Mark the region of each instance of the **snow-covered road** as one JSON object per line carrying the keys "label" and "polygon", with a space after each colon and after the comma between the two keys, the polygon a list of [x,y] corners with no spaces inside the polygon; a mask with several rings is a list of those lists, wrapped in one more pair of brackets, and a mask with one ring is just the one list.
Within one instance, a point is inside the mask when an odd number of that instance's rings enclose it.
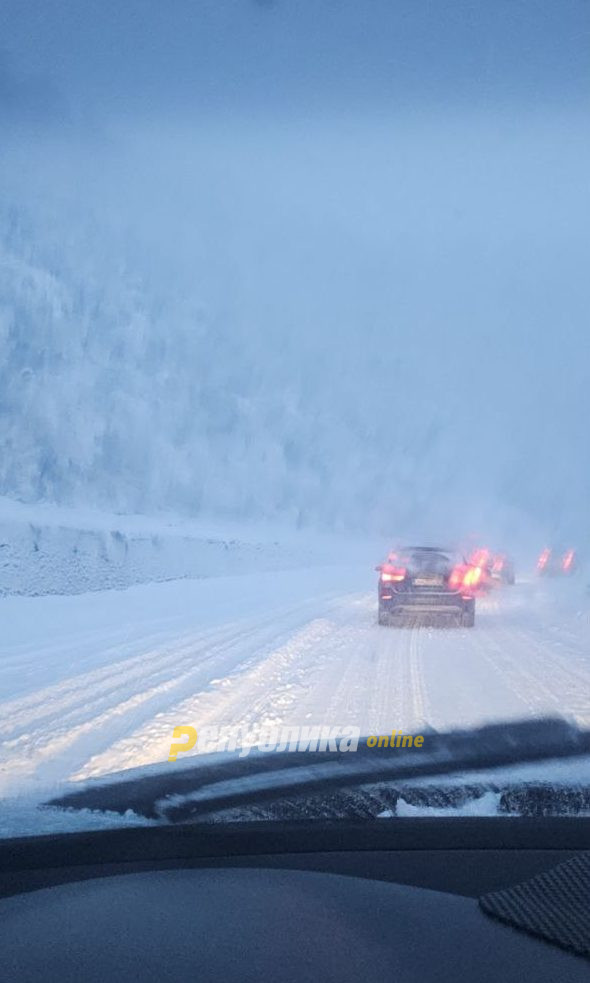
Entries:
{"label": "snow-covered road", "polygon": [[67,597],[14,597],[1,600],[4,627],[0,655],[0,795],[45,789],[64,780],[92,777],[167,759],[173,728],[178,725],[237,727],[254,733],[271,725],[359,725],[363,733],[386,733],[395,728],[416,732],[427,725],[440,729],[545,713],[569,715],[581,725],[590,726],[590,626],[588,601],[578,586],[522,582],[479,602],[475,629],[387,628],[377,626],[373,586],[365,568],[323,568],[201,580],[187,580]]}

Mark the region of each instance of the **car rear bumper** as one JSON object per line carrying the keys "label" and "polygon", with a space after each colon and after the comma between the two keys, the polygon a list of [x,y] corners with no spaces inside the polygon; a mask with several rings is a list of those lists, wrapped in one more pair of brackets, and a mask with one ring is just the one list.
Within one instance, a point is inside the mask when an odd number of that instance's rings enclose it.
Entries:
{"label": "car rear bumper", "polygon": [[449,592],[393,591],[390,597],[379,596],[379,603],[382,610],[390,612],[427,613],[436,613],[453,615],[461,612],[474,603],[473,598],[466,598],[455,592]]}

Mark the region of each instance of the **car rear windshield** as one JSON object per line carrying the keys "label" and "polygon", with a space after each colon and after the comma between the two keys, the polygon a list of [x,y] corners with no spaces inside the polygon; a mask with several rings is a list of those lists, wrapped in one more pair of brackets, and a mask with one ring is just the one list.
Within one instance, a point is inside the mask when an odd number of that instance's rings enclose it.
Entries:
{"label": "car rear windshield", "polygon": [[416,550],[411,552],[408,556],[407,564],[413,571],[430,571],[438,573],[447,573],[453,564],[453,560],[450,554],[442,552]]}

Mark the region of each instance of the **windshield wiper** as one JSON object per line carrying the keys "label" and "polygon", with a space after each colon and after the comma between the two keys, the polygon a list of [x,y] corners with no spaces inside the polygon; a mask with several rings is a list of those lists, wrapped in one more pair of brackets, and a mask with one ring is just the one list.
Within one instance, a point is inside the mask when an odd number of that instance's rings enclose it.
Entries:
{"label": "windshield wiper", "polygon": [[356,752],[309,752],[257,754],[242,758],[213,755],[201,758],[190,769],[167,771],[165,764],[161,771],[127,780],[118,775],[112,783],[86,786],[51,800],[48,805],[71,808],[105,810],[123,814],[128,810],[153,819],[191,820],[228,810],[306,795],[330,794],[336,790],[380,783],[455,774],[590,754],[590,734],[563,720],[550,718],[490,725],[478,729],[428,734],[422,748],[401,749],[370,748],[363,741]]}

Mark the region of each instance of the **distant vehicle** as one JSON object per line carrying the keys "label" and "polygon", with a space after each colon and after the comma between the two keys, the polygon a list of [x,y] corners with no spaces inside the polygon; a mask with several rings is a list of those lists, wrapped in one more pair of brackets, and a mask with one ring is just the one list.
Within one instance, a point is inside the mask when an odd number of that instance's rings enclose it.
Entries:
{"label": "distant vehicle", "polygon": [[478,584],[477,591],[480,595],[486,593],[495,585],[492,573],[492,568],[494,557],[490,549],[485,547],[481,547],[473,550],[468,556],[468,563],[473,567],[481,572]]}
{"label": "distant vehicle", "polygon": [[513,585],[515,581],[514,564],[512,560],[507,554],[495,552],[488,548],[483,547],[473,550],[469,556],[470,564],[481,569],[482,573],[480,588],[480,593],[484,593],[496,586],[503,584]]}
{"label": "distant vehicle", "polygon": [[509,585],[514,585],[515,581],[515,573],[513,560],[508,555],[499,553],[493,555],[491,566],[491,577],[494,581]]}
{"label": "distant vehicle", "polygon": [[467,561],[454,550],[437,547],[406,547],[389,555],[387,561],[375,568],[379,572],[378,595],[378,624],[395,624],[398,618],[431,616],[454,620],[464,627],[473,627],[475,619],[475,598],[483,578],[483,570]]}
{"label": "distant vehicle", "polygon": [[571,548],[565,550],[546,547],[541,553],[537,561],[537,571],[540,576],[568,576],[573,574],[576,570],[577,562],[576,551]]}

